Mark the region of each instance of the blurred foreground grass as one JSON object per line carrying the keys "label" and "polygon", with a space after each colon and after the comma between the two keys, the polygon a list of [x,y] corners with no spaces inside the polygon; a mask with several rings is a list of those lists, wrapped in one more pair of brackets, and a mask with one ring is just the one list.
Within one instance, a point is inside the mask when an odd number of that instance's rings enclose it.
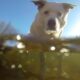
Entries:
{"label": "blurred foreground grass", "polygon": [[10,36],[1,36],[0,39],[0,80],[80,80],[80,39],[70,39],[58,40],[54,40],[43,42],[38,42],[29,40],[25,37],[18,35],[14,35]]}

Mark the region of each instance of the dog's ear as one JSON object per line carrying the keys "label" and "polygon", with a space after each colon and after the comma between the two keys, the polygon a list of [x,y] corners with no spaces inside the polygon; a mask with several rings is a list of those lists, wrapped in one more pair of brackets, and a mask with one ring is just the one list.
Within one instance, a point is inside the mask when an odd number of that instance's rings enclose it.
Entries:
{"label": "dog's ear", "polygon": [[39,7],[37,8],[40,9],[46,4],[46,0],[33,0],[32,2]]}
{"label": "dog's ear", "polygon": [[73,9],[75,5],[67,3],[62,3],[64,8],[64,9],[69,10],[69,9]]}

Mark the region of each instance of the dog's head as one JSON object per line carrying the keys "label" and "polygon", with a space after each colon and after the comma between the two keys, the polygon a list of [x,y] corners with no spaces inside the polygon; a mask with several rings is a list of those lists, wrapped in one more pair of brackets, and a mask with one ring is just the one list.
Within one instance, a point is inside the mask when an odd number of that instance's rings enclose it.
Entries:
{"label": "dog's head", "polygon": [[[37,15],[36,20],[34,22],[34,26],[32,27],[35,27],[34,31],[35,29],[34,34],[37,30],[38,33],[36,34],[40,34],[40,32],[46,34],[47,35],[51,35],[55,37],[59,37],[59,36],[62,31],[64,26],[67,22],[66,23],[67,19],[68,13],[70,9],[73,9],[73,5],[72,4],[64,3],[53,3],[47,2],[44,0],[36,0],[32,2],[36,5],[37,5],[39,12]],[[32,29],[33,31],[33,28]]]}

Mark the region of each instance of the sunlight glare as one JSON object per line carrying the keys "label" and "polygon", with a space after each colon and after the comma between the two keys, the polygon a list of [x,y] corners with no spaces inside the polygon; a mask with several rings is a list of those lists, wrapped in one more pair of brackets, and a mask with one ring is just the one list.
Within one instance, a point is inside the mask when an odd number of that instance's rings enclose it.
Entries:
{"label": "sunlight glare", "polygon": [[78,20],[74,25],[71,30],[70,35],[74,37],[79,37],[80,35],[80,20]]}

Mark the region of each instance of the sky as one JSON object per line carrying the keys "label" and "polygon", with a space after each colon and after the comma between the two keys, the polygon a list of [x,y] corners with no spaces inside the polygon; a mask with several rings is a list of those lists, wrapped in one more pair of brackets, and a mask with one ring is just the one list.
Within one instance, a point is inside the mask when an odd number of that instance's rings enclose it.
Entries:
{"label": "sky", "polygon": [[[36,6],[32,3],[32,0],[0,0],[0,21],[5,21],[7,23],[11,23],[13,27],[17,30],[22,34],[27,35],[27,34],[29,31],[33,21],[34,21],[36,15],[38,11]],[[70,13],[68,17],[68,21],[67,25],[64,30],[62,34],[62,37],[72,37],[79,36],[80,34],[80,0],[47,0],[50,2],[58,2],[62,3],[60,2],[70,3],[76,5],[74,9],[70,11]]]}

